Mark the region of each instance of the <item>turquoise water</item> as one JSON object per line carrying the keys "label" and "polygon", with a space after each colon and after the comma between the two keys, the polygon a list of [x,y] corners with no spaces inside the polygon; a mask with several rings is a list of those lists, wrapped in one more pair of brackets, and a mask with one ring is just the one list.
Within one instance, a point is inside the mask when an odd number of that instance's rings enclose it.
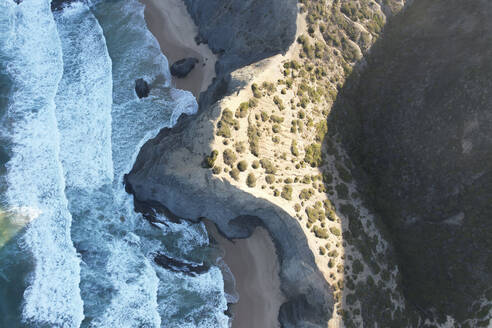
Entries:
{"label": "turquoise water", "polygon": [[[151,225],[134,211],[133,200],[124,190],[123,175],[129,171],[142,144],[164,127],[173,125],[181,114],[193,114],[197,109],[197,102],[190,93],[172,88],[167,61],[145,24],[142,5],[137,0],[94,1],[90,3],[76,2],[52,13],[49,0],[25,0],[18,5],[10,0],[0,0],[0,327],[229,327],[229,319],[223,312],[228,308],[223,279],[203,224],[174,223],[159,215],[160,224]],[[153,259],[157,253],[186,262],[210,264],[208,272],[192,276],[159,267]],[[134,90],[134,80],[142,77],[153,87],[148,98],[138,99]]]}

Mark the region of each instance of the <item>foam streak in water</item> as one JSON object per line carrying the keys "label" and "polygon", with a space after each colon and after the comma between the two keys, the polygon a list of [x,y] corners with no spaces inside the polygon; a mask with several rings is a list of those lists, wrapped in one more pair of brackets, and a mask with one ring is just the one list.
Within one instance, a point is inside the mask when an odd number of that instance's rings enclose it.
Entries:
{"label": "foam streak in water", "polygon": [[64,193],[64,181],[59,158],[59,138],[55,113],[55,105],[53,101],[62,72],[61,49],[49,2],[45,0],[26,0],[17,6],[13,1],[9,11],[11,26],[11,36],[4,49],[11,57],[7,70],[14,83],[12,95],[8,106],[6,118],[2,123],[3,132],[7,131],[13,146],[12,150],[13,156],[7,164],[7,182],[6,201],[12,212],[22,208],[25,215],[26,208],[33,209],[29,213],[37,213],[28,225],[23,239],[25,248],[32,253],[34,260],[34,269],[31,274],[30,285],[24,293],[24,302],[23,315],[25,321],[37,327],[77,327],[83,319],[82,303],[79,290],[79,261],[70,238],[71,216],[67,208],[67,203]]}

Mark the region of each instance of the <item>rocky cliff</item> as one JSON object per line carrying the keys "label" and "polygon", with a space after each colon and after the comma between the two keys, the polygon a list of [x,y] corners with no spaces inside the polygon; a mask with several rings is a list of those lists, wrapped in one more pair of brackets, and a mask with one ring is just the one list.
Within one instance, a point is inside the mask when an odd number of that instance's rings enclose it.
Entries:
{"label": "rocky cliff", "polygon": [[293,0],[278,1],[248,0],[243,1],[213,0],[206,1],[196,0],[184,0],[189,12],[200,30],[196,38],[198,42],[207,43],[212,51],[220,55],[220,59],[216,65],[216,71],[217,77],[206,93],[200,96],[200,108],[204,108],[221,98],[225,94],[230,82],[230,72],[276,54],[285,52],[293,41],[296,33],[297,1]]}
{"label": "rocky cliff", "polygon": [[306,238],[298,223],[294,220],[282,209],[263,199],[258,198],[214,177],[211,171],[200,169],[205,154],[210,152],[209,147],[213,135],[208,133],[213,127],[207,128],[220,112],[217,105],[191,120],[182,120],[172,129],[165,129],[154,139],[145,144],[139,154],[133,170],[127,177],[127,181],[137,199],[148,204],[158,204],[179,217],[195,220],[206,218],[216,223],[220,231],[230,238],[244,238],[249,236],[257,225],[262,225],[270,232],[280,257],[282,290],[288,300],[280,309],[279,319],[284,327],[325,327],[331,315],[333,303],[330,288],[317,268],[312,253],[307,244]]}
{"label": "rocky cliff", "polygon": [[416,0],[405,12],[386,26],[384,35],[374,47],[363,73],[345,85],[330,117],[331,126],[341,133],[346,147],[359,170],[359,177],[368,181],[366,192],[390,229],[403,275],[403,285],[407,298],[427,316],[436,313],[442,318],[449,314],[462,323],[466,320],[473,326],[488,323],[480,320],[490,311],[490,306],[481,306],[492,300],[492,158],[492,19],[492,4],[488,1],[434,1]]}
{"label": "rocky cliff", "polygon": [[227,94],[231,94],[248,82],[239,78],[231,78],[232,71],[278,53],[284,53],[294,41],[296,31],[297,5],[296,0],[278,1],[200,1],[186,0],[187,7],[199,28],[198,42],[207,42],[213,51],[220,55],[216,68],[217,77],[207,91],[200,96],[200,110],[198,115],[193,117],[182,117],[174,128],[164,130],[154,139],[144,145],[131,172],[125,180],[138,201],[165,208],[176,216],[193,220],[206,218],[216,223],[220,231],[230,238],[244,238],[249,236],[257,225],[262,225],[270,232],[280,258],[282,290],[287,299],[280,309],[279,319],[283,327],[325,327],[332,314],[333,304],[332,291],[317,267],[305,236],[298,223],[283,209],[240,189],[214,176],[212,171],[202,168],[204,156],[210,154],[214,133],[214,123],[220,115],[222,109],[215,102]]}

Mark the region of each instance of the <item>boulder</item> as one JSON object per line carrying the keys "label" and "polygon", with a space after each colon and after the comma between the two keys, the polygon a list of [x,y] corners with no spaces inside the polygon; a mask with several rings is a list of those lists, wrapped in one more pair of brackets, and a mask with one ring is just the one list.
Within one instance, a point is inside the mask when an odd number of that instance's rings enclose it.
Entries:
{"label": "boulder", "polygon": [[138,97],[141,98],[147,97],[149,95],[150,89],[147,82],[144,79],[140,78],[135,81],[135,91]]}
{"label": "boulder", "polygon": [[172,75],[179,78],[183,78],[187,76],[199,61],[198,59],[191,57],[187,57],[189,58],[184,58],[179,60],[172,64],[171,68],[170,70]]}

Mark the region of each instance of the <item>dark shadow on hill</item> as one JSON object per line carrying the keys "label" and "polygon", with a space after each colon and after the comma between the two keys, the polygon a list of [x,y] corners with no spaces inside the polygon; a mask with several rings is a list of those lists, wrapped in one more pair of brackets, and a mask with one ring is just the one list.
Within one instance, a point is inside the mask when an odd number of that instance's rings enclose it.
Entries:
{"label": "dark shadow on hill", "polygon": [[437,316],[441,321],[448,314],[461,322],[469,318],[478,319],[476,325],[487,324],[488,320],[480,321],[489,311],[478,303],[486,299],[492,300],[492,221],[492,60],[492,3],[485,1],[435,1],[417,0],[388,24],[382,37],[373,47],[365,62],[358,65],[340,92],[329,118],[329,136],[325,142],[340,139],[355,165],[353,172],[369,207],[381,216],[389,231],[402,275],[402,284],[405,296],[426,317]]}

